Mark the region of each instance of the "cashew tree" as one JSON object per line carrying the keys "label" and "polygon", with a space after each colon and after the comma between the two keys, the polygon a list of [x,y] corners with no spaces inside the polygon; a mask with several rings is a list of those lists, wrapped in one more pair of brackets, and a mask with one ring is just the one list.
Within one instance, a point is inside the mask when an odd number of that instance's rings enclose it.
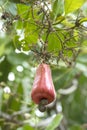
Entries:
{"label": "cashew tree", "polygon": [[87,130],[87,0],[0,0],[0,130]]}

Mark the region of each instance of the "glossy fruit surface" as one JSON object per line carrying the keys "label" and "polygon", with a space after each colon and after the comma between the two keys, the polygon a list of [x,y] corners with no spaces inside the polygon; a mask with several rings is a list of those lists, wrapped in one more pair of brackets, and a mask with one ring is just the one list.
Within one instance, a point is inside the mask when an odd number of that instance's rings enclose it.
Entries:
{"label": "glossy fruit surface", "polygon": [[41,64],[40,64],[36,71],[35,80],[34,78],[33,88],[31,94],[32,99],[36,104],[40,104],[42,101],[42,104],[46,105],[50,103],[55,100],[56,95],[55,90],[52,79],[51,73],[50,66],[44,63],[43,63]]}

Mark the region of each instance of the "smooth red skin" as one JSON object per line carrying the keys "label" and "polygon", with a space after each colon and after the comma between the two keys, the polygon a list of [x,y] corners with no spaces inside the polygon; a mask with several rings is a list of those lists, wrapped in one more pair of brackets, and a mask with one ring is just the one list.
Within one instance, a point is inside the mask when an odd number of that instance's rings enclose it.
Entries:
{"label": "smooth red skin", "polygon": [[31,94],[32,100],[37,104],[39,104],[42,98],[43,99],[47,99],[48,101],[48,103],[46,105],[50,103],[55,99],[56,95],[55,90],[52,79],[51,73],[50,66],[44,63],[40,64],[36,71],[36,75],[34,80],[33,87]]}

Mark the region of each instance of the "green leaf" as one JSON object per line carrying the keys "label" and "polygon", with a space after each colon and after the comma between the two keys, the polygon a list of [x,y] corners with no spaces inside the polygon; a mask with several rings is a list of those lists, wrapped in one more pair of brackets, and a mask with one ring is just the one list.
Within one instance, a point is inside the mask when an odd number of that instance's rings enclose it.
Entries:
{"label": "green leaf", "polygon": [[60,123],[63,118],[63,115],[61,114],[60,114],[56,115],[56,116],[53,121],[52,121],[50,125],[47,125],[49,126],[45,129],[48,130],[53,130],[57,127],[58,127]]}
{"label": "green leaf", "polygon": [[6,11],[12,14],[12,15],[16,15],[17,14],[17,10],[16,5],[17,4],[11,3],[8,1],[9,2],[5,1],[6,2],[1,5],[4,5],[5,11]]}
{"label": "green leaf", "polygon": [[30,44],[37,43],[38,37],[38,30],[37,26],[33,25],[35,24],[31,24],[27,22],[26,21],[24,34],[25,35],[25,39],[26,43]]}
{"label": "green leaf", "polygon": [[[58,51],[61,49],[61,43],[59,39],[55,33],[53,33],[49,35],[48,40],[48,51],[52,51],[57,52],[58,55]],[[60,37],[60,36],[59,35],[59,37]]]}
{"label": "green leaf", "polygon": [[16,35],[15,34],[13,41],[14,39],[14,44],[17,49],[21,50],[21,41],[19,41],[20,36]]}
{"label": "green leaf", "polygon": [[75,125],[77,126],[73,126],[68,129],[69,130],[84,130],[80,127],[82,126]]}
{"label": "green leaf", "polygon": [[53,4],[53,7],[52,7],[54,19],[54,21],[57,17],[62,15],[64,11],[64,0],[55,0]]}
{"label": "green leaf", "polygon": [[34,130],[31,126],[27,125],[24,125],[24,126],[17,129],[18,130]]}
{"label": "green leaf", "polygon": [[84,4],[85,0],[65,0],[65,14],[67,14],[76,10],[82,6]]}
{"label": "green leaf", "polygon": [[2,56],[5,50],[5,44],[1,44],[0,47],[0,56]]}
{"label": "green leaf", "polygon": [[[61,88],[66,88],[71,82],[74,77],[77,73],[77,69],[73,68],[75,69],[67,68],[69,69],[66,69],[62,67],[61,69],[56,68],[52,70],[52,75],[54,83],[54,85],[56,89],[57,90]],[[64,82],[61,82],[62,81]]]}
{"label": "green leaf", "polygon": [[[8,61],[13,65],[18,65],[23,63],[23,61],[29,59],[29,56],[26,55],[22,53],[16,54],[18,53],[9,53],[11,54],[7,56]],[[13,61],[13,59],[14,59],[14,60]]]}
{"label": "green leaf", "polygon": [[[87,54],[81,54],[83,55],[79,55],[77,59],[77,62],[84,64],[84,65],[87,64]],[[83,66],[83,68],[84,68],[84,67]]]}
{"label": "green leaf", "polygon": [[21,18],[27,18],[29,16],[30,10],[30,6],[23,5],[21,4],[17,4],[17,8],[18,14],[19,14]]}
{"label": "green leaf", "polygon": [[79,23],[87,22],[87,17],[80,19]]}
{"label": "green leaf", "polygon": [[26,124],[23,128],[23,130],[34,130],[31,126],[27,125]]}

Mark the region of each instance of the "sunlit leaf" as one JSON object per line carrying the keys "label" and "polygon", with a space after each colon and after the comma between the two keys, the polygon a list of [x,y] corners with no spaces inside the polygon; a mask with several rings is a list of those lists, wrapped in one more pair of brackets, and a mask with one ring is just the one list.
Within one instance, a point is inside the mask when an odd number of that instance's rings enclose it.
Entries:
{"label": "sunlit leaf", "polygon": [[80,21],[80,23],[87,22],[87,17],[80,19],[79,23]]}
{"label": "sunlit leaf", "polygon": [[48,124],[48,128],[47,126],[46,130],[53,130],[57,127],[58,127],[60,123],[63,118],[63,115],[61,114],[60,114],[56,115],[56,116],[53,120],[49,126]]}
{"label": "sunlit leaf", "polygon": [[17,9],[18,13],[21,18],[28,18],[29,17],[30,7],[30,6],[23,5],[21,4],[17,4]]}
{"label": "sunlit leaf", "polygon": [[67,14],[74,11],[79,8],[84,4],[85,0],[65,0],[65,14]]}
{"label": "sunlit leaf", "polygon": [[34,130],[31,126],[27,125],[26,124],[23,128],[23,130],[29,130],[27,129],[31,130]]}

